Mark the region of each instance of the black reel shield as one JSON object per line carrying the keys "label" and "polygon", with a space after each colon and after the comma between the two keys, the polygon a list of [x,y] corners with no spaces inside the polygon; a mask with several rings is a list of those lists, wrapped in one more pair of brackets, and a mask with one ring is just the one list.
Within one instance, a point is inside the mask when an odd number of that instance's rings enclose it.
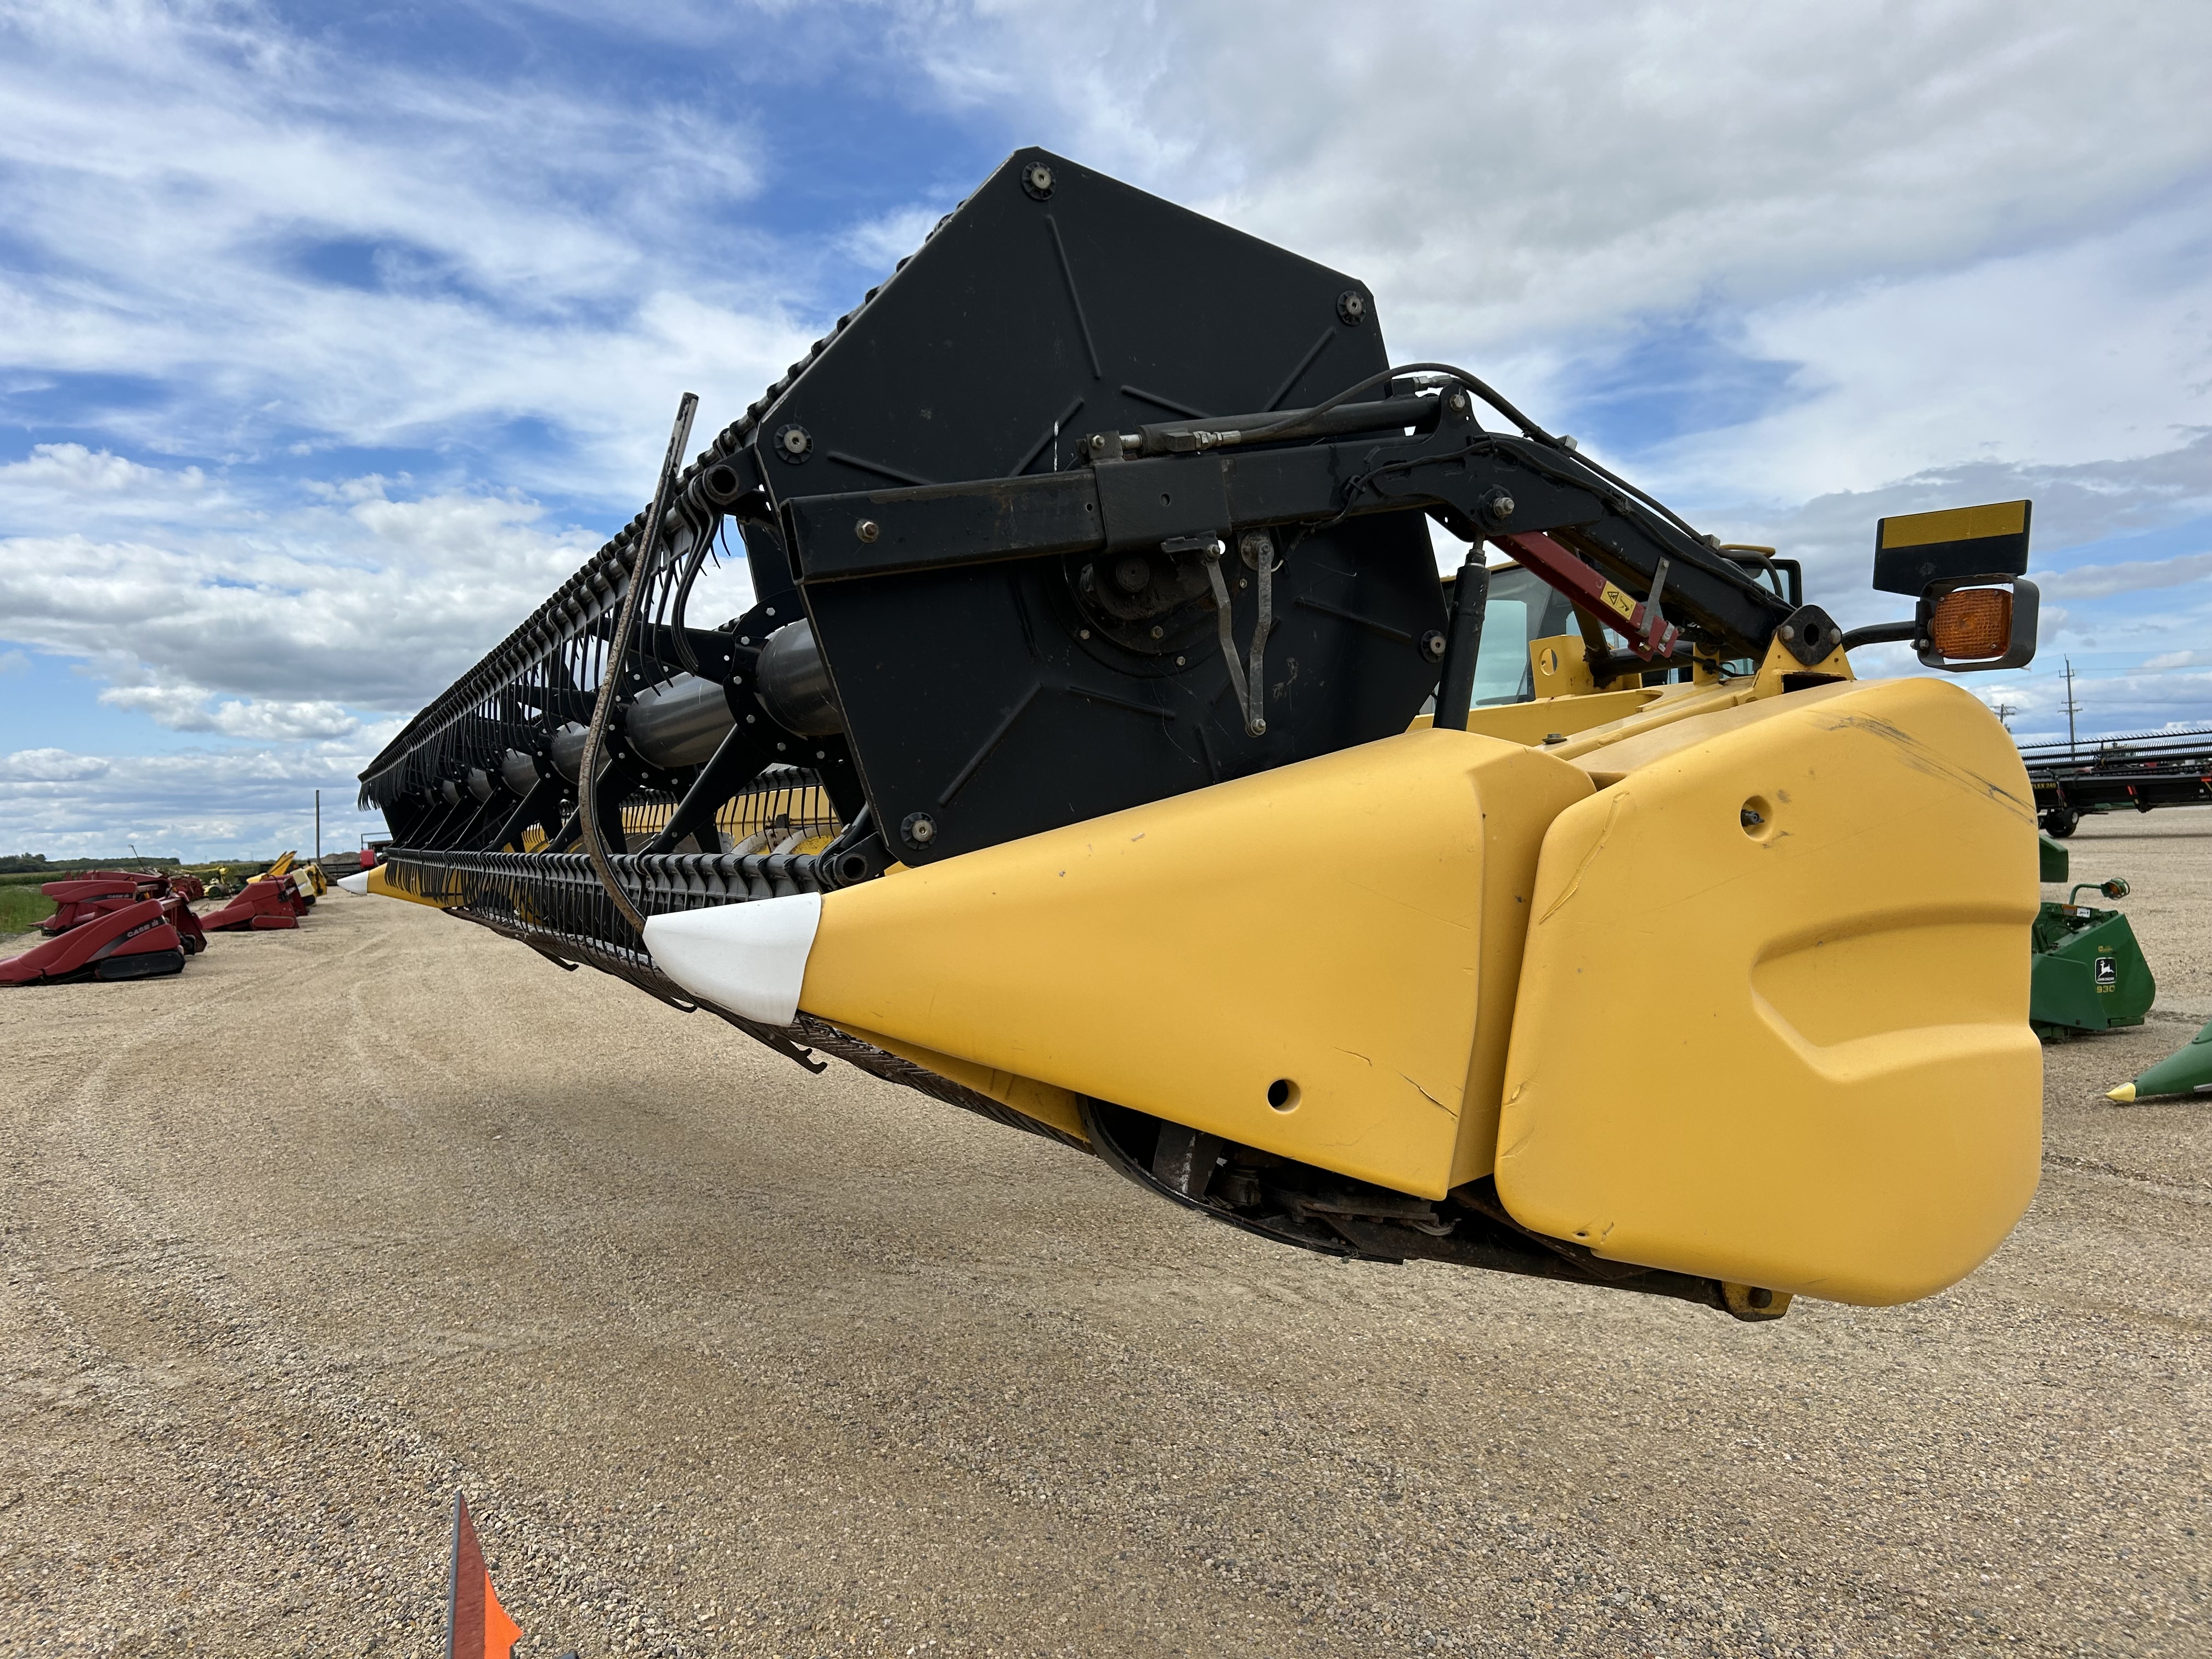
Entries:
{"label": "black reel shield", "polygon": [[[1434,686],[1444,609],[1422,514],[1412,510],[1348,521],[1273,546],[1262,672],[1265,732],[1252,732],[1222,647],[1206,552],[1146,536],[1115,549],[853,576],[801,557],[793,573],[827,663],[875,817],[902,860],[925,862],[1401,732]],[[1355,280],[1038,149],[1007,161],[810,362],[758,425],[757,466],[774,498],[854,497],[850,535],[870,540],[867,493],[1047,474],[1091,465],[1085,439],[1169,419],[1304,406],[1388,366],[1371,299]],[[1216,556],[1240,663],[1261,621],[1257,554],[1233,547]],[[1186,527],[1191,503],[1161,501],[1161,521]]]}

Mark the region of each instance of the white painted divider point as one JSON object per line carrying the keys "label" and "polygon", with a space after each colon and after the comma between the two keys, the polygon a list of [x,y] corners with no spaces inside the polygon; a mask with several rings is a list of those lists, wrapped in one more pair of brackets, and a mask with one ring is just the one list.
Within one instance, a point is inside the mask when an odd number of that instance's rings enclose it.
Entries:
{"label": "white painted divider point", "polygon": [[799,894],[649,916],[643,939],[654,962],[679,985],[696,996],[750,1019],[779,1026],[790,1024],[796,1014],[807,959],[819,927],[822,895]]}

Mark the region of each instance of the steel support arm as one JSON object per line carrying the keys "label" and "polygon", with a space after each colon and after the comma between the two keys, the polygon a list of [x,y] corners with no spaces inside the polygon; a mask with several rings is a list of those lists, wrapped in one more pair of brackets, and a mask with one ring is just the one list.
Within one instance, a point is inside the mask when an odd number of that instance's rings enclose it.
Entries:
{"label": "steel support arm", "polygon": [[[1293,548],[1300,529],[1378,513],[1425,511],[1462,539],[1498,541],[1540,534],[1588,565],[1583,575],[1528,561],[1535,573],[1584,605],[1600,602],[1607,587],[1630,604],[1608,603],[1605,620],[1657,655],[1667,655],[1674,628],[1727,656],[1760,655],[1794,609],[1705,543],[1589,469],[1570,451],[1483,430],[1447,400],[1430,429],[1407,436],[1402,428],[1331,442],[1116,459],[1102,453],[1095,465],[1054,474],[784,500],[779,516],[802,586],[1010,560],[1158,546],[1167,541],[1268,528]],[[1658,581],[1665,614],[1637,623]],[[1397,422],[1410,398],[1376,405]]]}

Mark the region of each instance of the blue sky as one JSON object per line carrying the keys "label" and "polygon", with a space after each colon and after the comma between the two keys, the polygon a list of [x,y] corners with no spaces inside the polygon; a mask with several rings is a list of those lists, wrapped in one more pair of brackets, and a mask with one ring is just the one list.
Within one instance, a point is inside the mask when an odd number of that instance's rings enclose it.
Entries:
{"label": "blue sky", "polygon": [[1738,4],[1025,6],[1009,3],[308,6],[0,3],[0,851],[231,853],[293,844],[322,787],[328,843],[351,843],[353,774],[402,719],[476,659],[642,502],[676,393],[697,390],[710,428],[730,419],[1013,147],[1037,142],[1364,277],[1396,357],[1462,361],[1711,530],[1804,556],[1814,594],[1850,623],[1890,614],[1865,583],[1875,518],[1923,507],[2032,495],[2047,624],[2033,668],[1967,681],[2029,732],[2063,729],[2057,671],[2071,657],[2089,731],[2212,719],[2212,117],[2201,90],[2212,11],[2183,4],[2104,9],[1976,0],[1844,9]]}

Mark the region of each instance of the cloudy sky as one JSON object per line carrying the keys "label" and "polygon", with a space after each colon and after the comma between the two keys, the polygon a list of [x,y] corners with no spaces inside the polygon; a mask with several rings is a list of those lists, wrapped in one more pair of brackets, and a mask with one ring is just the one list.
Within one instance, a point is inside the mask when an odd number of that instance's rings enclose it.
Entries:
{"label": "cloudy sky", "polygon": [[700,392],[703,429],[726,423],[1013,147],[1038,143],[1365,278],[1396,358],[1461,361],[1709,529],[1805,557],[1812,593],[1850,623],[1895,611],[1866,587],[1875,519],[1926,507],[2032,495],[2046,627],[2033,669],[1968,680],[2026,732],[2064,731],[2062,659],[2072,659],[2085,732],[2212,718],[2212,7],[1968,0],[1822,8],[1743,3],[1389,4],[743,3],[170,4],[0,0],[0,851],[230,854],[301,842],[319,786],[331,846],[376,826],[352,813],[353,774],[400,721],[477,658],[644,501],[677,392]]}

